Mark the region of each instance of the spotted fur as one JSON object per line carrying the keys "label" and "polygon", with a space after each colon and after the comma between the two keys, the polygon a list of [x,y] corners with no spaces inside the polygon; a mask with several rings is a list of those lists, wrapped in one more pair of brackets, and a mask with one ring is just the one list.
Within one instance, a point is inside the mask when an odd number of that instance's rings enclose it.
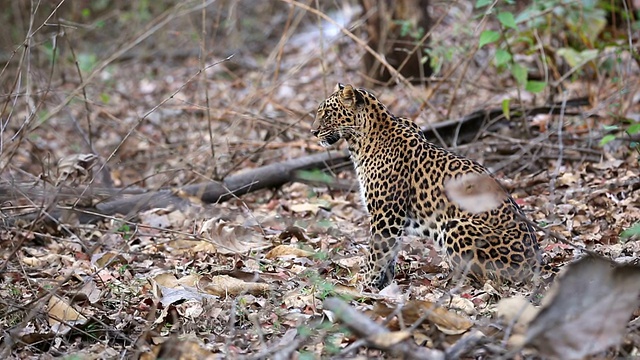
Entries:
{"label": "spotted fur", "polygon": [[472,214],[461,209],[447,198],[444,189],[445,182],[466,173],[488,174],[487,170],[476,162],[448,151],[429,142],[417,125],[408,119],[395,116],[369,91],[338,83],[337,90],[319,105],[312,131],[323,146],[331,146],[343,138],[347,141],[361,189],[361,196],[370,216],[370,231],[369,252],[365,267],[365,277],[370,286],[382,288],[392,281],[395,275],[395,263],[400,243],[400,237],[406,234],[433,239],[453,269],[467,275],[478,284],[486,280],[517,282],[531,280],[540,262],[539,249],[534,231],[528,224],[517,217],[523,212],[509,195],[498,208],[483,213]]}

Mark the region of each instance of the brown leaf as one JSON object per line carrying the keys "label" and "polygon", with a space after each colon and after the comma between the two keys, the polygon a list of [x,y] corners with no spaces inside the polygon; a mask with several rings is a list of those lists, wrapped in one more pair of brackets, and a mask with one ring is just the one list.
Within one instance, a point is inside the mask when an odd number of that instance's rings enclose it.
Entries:
{"label": "brown leaf", "polygon": [[293,204],[289,205],[289,209],[293,212],[298,213],[304,213],[308,212],[314,214],[314,215],[318,213],[321,208],[320,204],[305,202],[303,203],[297,204]]}
{"label": "brown leaf", "polygon": [[178,360],[199,359],[207,360],[208,359],[219,359],[218,355],[213,353],[202,345],[197,341],[192,339],[181,339],[174,335],[167,337],[155,337],[152,339],[155,344],[159,344],[152,347],[151,352],[143,352],[140,356],[140,360],[163,359],[174,359]]}
{"label": "brown leaf", "polygon": [[488,174],[481,174],[467,173],[457,178],[453,178],[445,183],[445,191],[449,199],[460,206],[464,210],[476,214],[492,210],[500,206],[507,196],[505,191],[495,179]]}
{"label": "brown leaf", "polygon": [[[455,335],[464,333],[473,326],[473,322],[469,319],[463,316],[449,310],[430,301],[413,300],[406,303],[402,308],[401,312],[404,322],[410,324],[418,320],[423,314],[428,313],[427,320],[435,325],[439,330],[448,335]],[[393,309],[381,302],[377,302],[374,307],[374,312],[379,315],[383,316],[387,316],[393,312]]]}
{"label": "brown leaf", "polygon": [[79,295],[85,296],[88,301],[92,304],[96,303],[100,300],[101,296],[101,292],[94,281],[90,279],[86,282],[78,292]]}
{"label": "brown leaf", "polygon": [[222,220],[216,219],[211,219],[204,222],[199,233],[209,238],[208,241],[192,242],[193,251],[201,251],[207,249],[211,252],[217,251],[222,254],[245,254],[251,251],[265,248],[271,245],[264,240],[262,234],[259,234],[252,230],[241,226],[230,224]]}
{"label": "brown leaf", "polygon": [[210,280],[201,279],[200,287],[209,294],[220,296],[237,295],[249,293],[256,295],[260,295],[266,293],[269,289],[269,285],[263,283],[247,282],[224,275],[213,276]]}
{"label": "brown leaf", "polygon": [[50,299],[48,303],[48,322],[53,332],[60,335],[64,335],[68,333],[74,325],[82,325],[86,323],[88,319],[86,317],[76,310],[64,300],[59,297],[54,295]]}
{"label": "brown leaf", "polygon": [[367,340],[374,345],[379,348],[385,349],[389,348],[394,345],[403,341],[411,336],[411,333],[408,331],[398,331],[394,332],[387,332],[375,334],[368,337]]}
{"label": "brown leaf", "polygon": [[568,266],[566,272],[559,280],[550,300],[530,324],[526,336],[526,342],[538,348],[542,355],[567,359],[581,359],[591,354],[601,352],[620,343],[625,333],[627,324],[633,312],[639,306],[640,286],[640,267],[629,265],[621,266],[603,258],[588,256]]}
{"label": "brown leaf", "polygon": [[524,336],[531,321],[536,317],[539,312],[539,308],[534,307],[528,300],[520,296],[515,297],[500,299],[497,305],[497,309],[496,313],[498,317],[504,320],[508,324],[513,324],[512,331],[512,335],[509,339],[509,345],[516,347],[521,347],[524,343]]}
{"label": "brown leaf", "polygon": [[98,156],[94,154],[73,154],[60,159],[58,163],[58,178],[56,183],[59,184],[65,181],[74,182],[76,179],[83,182],[92,176],[91,170],[97,162]]}
{"label": "brown leaf", "polygon": [[272,259],[289,256],[294,257],[310,257],[314,255],[314,252],[304,250],[293,246],[287,245],[278,245],[273,249],[266,254],[264,258]]}
{"label": "brown leaf", "polygon": [[103,268],[107,266],[112,266],[118,264],[127,264],[126,259],[121,255],[117,253],[109,251],[111,252],[107,252],[95,254],[91,257],[91,263],[98,268]]}

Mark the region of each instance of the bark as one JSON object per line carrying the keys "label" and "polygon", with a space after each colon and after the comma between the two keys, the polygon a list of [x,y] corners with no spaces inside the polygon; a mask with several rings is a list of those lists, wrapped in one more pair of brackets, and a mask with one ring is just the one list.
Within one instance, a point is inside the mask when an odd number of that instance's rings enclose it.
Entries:
{"label": "bark", "polygon": [[[365,22],[365,29],[368,45],[386,59],[388,63],[397,69],[402,76],[415,83],[420,83],[432,73],[425,51],[428,45],[427,35],[431,28],[431,22],[428,11],[429,0],[360,0],[360,3],[368,17]],[[375,82],[381,82],[390,85],[394,84],[392,77],[388,70],[369,53],[366,53],[363,58],[365,73]]]}

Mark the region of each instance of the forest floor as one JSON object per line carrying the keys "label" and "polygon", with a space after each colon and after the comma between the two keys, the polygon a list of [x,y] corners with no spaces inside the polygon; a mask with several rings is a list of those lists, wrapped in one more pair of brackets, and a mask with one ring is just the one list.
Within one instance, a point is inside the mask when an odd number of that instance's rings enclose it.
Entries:
{"label": "forest floor", "polygon": [[[499,317],[523,304],[498,306],[499,300],[530,296],[530,290],[488,283],[481,290],[447,277],[448,268],[429,240],[406,237],[399,257],[396,284],[378,293],[363,288],[359,271],[367,241],[368,218],[360,202],[353,170],[348,166],[303,170],[280,187],[257,190],[213,204],[180,192],[187,185],[214,181],[263,166],[326,151],[309,132],[318,103],[331,93],[336,82],[365,84],[361,68],[362,47],[327,23],[322,34],[315,19],[291,17],[290,33],[274,26],[287,20],[287,11],[264,24],[264,33],[213,35],[201,60],[197,41],[199,10],[182,16],[175,10],[170,20],[138,44],[129,35],[105,40],[97,32],[80,39],[58,34],[61,54],[53,66],[43,46],[20,49],[0,76],[2,88],[4,95],[1,166],[0,299],[1,357],[130,358],[366,358],[408,356],[418,351],[406,343],[438,351],[423,356],[458,358],[520,358],[554,354],[539,347],[588,326],[579,319],[522,349],[510,334],[525,331]],[[638,265],[640,242],[632,227],[640,222],[640,184],[637,145],[620,124],[620,118],[640,121],[640,68],[627,51],[603,53],[597,61],[616,56],[620,65],[609,74],[597,66],[581,68],[579,77],[564,76],[559,93],[519,91],[510,75],[491,67],[488,47],[477,49],[479,20],[466,5],[435,5],[434,17],[442,16],[431,41],[439,46],[458,49],[426,86],[401,83],[393,87],[371,86],[371,90],[396,114],[410,117],[424,128],[483,109],[501,109],[506,98],[525,109],[586,97],[588,105],[566,109],[566,113],[502,118],[499,131],[481,130],[474,141],[458,144],[433,142],[479,161],[492,171],[536,225],[546,260],[560,267],[592,250],[620,264]],[[609,311],[637,286],[618,281],[615,273],[609,287],[579,294],[584,303],[572,309],[604,324],[601,343],[614,345],[593,358],[640,357],[640,310],[621,321]],[[100,202],[168,188],[183,201],[156,208],[107,215],[96,213]],[[360,318],[344,319],[328,299],[337,298],[388,329],[367,338],[357,330]],[[85,39],[104,40],[101,50],[71,43]],[[86,223],[79,213],[94,213],[100,220]],[[581,273],[576,274],[607,282],[603,274]],[[65,196],[78,188],[92,196]],[[552,310],[575,314],[564,303]],[[534,302],[553,297],[543,290]],[[27,72],[20,59],[34,62]],[[615,320],[622,330],[605,327]]]}

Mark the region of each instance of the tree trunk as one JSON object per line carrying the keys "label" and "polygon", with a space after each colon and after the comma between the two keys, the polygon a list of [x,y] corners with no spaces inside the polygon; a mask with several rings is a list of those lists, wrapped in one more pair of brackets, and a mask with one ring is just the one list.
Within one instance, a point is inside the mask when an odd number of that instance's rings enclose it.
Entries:
{"label": "tree trunk", "polygon": [[[401,75],[415,83],[422,83],[432,73],[426,53],[428,42],[426,37],[431,27],[431,23],[428,11],[429,0],[360,0],[366,18],[365,29],[368,39],[368,45],[386,59],[389,64],[397,69]],[[380,82],[389,85],[396,83],[388,70],[369,53],[366,53],[363,60],[365,72],[370,79],[369,86],[376,82]]]}

